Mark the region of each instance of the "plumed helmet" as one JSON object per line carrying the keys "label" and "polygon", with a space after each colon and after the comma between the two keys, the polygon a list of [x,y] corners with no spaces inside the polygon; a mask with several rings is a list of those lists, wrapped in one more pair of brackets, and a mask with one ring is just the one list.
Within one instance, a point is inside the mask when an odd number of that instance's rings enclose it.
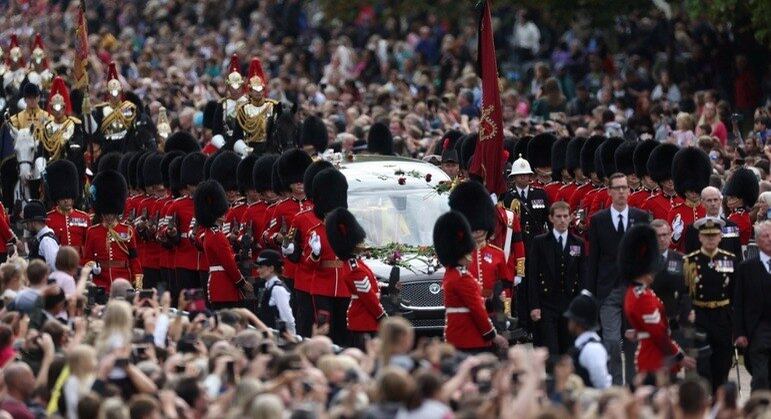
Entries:
{"label": "plumed helmet", "polygon": [[143,173],[144,183],[146,187],[149,186],[159,185],[163,184],[162,165],[163,155],[159,153],[153,153],[145,159],[143,166]]}
{"label": "plumed helmet", "polygon": [[328,142],[328,134],[326,126],[320,118],[314,115],[310,115],[304,120],[301,127],[300,138],[301,146],[312,146],[317,153],[321,153],[327,148]]}
{"label": "plumed helmet", "polygon": [[619,246],[619,250],[617,258],[617,266],[621,277],[629,282],[647,274],[655,274],[662,268],[660,260],[661,256],[658,246],[655,230],[648,224],[636,224],[631,226],[622,239]]}
{"label": "plumed helmet", "polygon": [[186,154],[191,152],[200,151],[200,146],[193,135],[186,131],[176,131],[168,137],[164,146],[164,150],[166,153],[177,150]]}
{"label": "plumed helmet", "polygon": [[567,147],[569,142],[569,138],[560,138],[552,144],[551,154],[552,158],[551,164],[552,176],[554,179],[558,180],[562,179],[562,171],[566,166]]}
{"label": "plumed helmet", "polygon": [[175,158],[180,157],[186,155],[182,151],[177,150],[169,152],[165,152],[162,156],[161,165],[161,172],[162,176],[163,184],[166,188],[170,188],[170,176],[169,167],[171,163]]}
{"label": "plumed helmet", "polygon": [[641,179],[645,176],[649,175],[647,167],[647,163],[652,152],[659,144],[657,141],[651,140],[645,140],[637,143],[633,155],[633,161],[635,174]]}
{"label": "plumed helmet", "polygon": [[253,154],[249,154],[240,161],[237,168],[237,182],[239,191],[243,194],[250,190],[254,190],[254,183],[252,177],[253,168],[257,160],[257,155]]}
{"label": "plumed helmet", "polygon": [[663,143],[655,147],[649,156],[647,164],[647,168],[649,175],[653,181],[660,183],[670,179],[672,179],[672,163],[675,155],[679,149],[676,145],[668,143]]}
{"label": "plumed helmet", "polygon": [[282,183],[288,187],[295,183],[302,183],[304,174],[307,168],[311,165],[312,161],[311,157],[306,153],[299,149],[290,149],[281,154],[278,160],[278,173],[281,179]]}
{"label": "plumed helmet", "polygon": [[393,137],[387,125],[381,122],[377,122],[372,124],[369,130],[367,140],[367,150],[369,153],[386,155],[393,155]]}
{"label": "plumed helmet", "polygon": [[112,170],[119,171],[119,166],[121,158],[121,154],[117,152],[110,152],[100,156],[97,163],[97,173],[107,170]]}
{"label": "plumed helmet", "polygon": [[317,174],[326,169],[335,167],[334,165],[328,161],[324,160],[317,160],[312,163],[306,170],[304,174],[303,179],[304,191],[307,197],[314,201],[315,197],[315,193],[313,187],[313,182]]}
{"label": "plumed helmet", "polygon": [[314,177],[313,184],[313,188],[315,196],[313,211],[318,218],[323,220],[329,212],[338,207],[348,208],[347,198],[348,184],[344,175],[338,170],[334,168],[329,168],[321,171]]}
{"label": "plumed helmet", "polygon": [[238,191],[237,174],[237,168],[241,160],[240,156],[234,152],[229,150],[227,150],[220,153],[213,161],[211,165],[211,179],[217,181],[221,184],[225,191]]}
{"label": "plumed helmet", "polygon": [[199,184],[193,196],[195,215],[197,223],[205,227],[213,227],[216,223],[217,219],[223,216],[229,210],[229,203],[225,191],[219,182],[212,180],[206,180]]}
{"label": "plumed helmet", "polygon": [[94,210],[96,214],[101,216],[110,214],[115,215],[119,215],[123,214],[127,197],[127,186],[125,180],[117,171],[107,170],[97,174],[92,184],[94,204]]}
{"label": "plumed helmet", "polygon": [[581,168],[581,161],[580,157],[582,148],[585,140],[579,136],[575,138],[571,139],[568,143],[565,160],[565,165],[567,169],[572,176],[575,176],[575,170]]}
{"label": "plumed helmet", "polygon": [[712,173],[711,162],[708,155],[701,149],[697,147],[687,147],[679,150],[675,155],[672,164],[672,177],[676,191],[681,197],[685,198],[687,190],[695,193],[700,194],[703,189],[709,185],[710,177]]}
{"label": "plumed helmet", "polygon": [[726,183],[723,194],[728,197],[729,196],[742,199],[745,208],[752,208],[758,200],[759,192],[759,180],[753,171],[745,167],[741,167],[734,172]]}
{"label": "plumed helmet", "polygon": [[329,243],[333,251],[338,258],[342,260],[347,260],[355,257],[354,251],[357,246],[362,243],[366,237],[366,233],[353,214],[345,208],[336,208],[329,213],[325,220],[325,226]]}
{"label": "plumed helmet", "polygon": [[602,168],[601,170],[604,177],[609,177],[617,171],[615,163],[615,150],[625,141],[619,137],[610,137],[601,144],[599,150]]}
{"label": "plumed helmet", "polygon": [[438,218],[434,226],[433,233],[433,241],[436,254],[440,263],[446,267],[453,267],[458,266],[459,260],[473,251],[475,247],[475,242],[472,236],[471,230],[468,222],[461,213],[454,211],[449,211]]}
{"label": "plumed helmet", "polygon": [[588,176],[592,173],[598,173],[600,168],[595,167],[595,153],[604,140],[605,138],[602,136],[595,135],[586,140],[581,148],[580,159],[580,166],[584,175]]}
{"label": "plumed helmet", "polygon": [[469,224],[472,231],[482,230],[492,234],[495,226],[495,208],[489,193],[481,183],[474,181],[466,181],[457,185],[450,194],[448,202],[451,210],[456,211],[464,215]]}
{"label": "plumed helmet", "polygon": [[60,159],[51,163],[46,167],[44,177],[46,185],[47,196],[54,203],[62,199],[71,199],[76,200],[80,194],[78,170],[75,164],[68,160],[64,159]]}
{"label": "plumed helmet", "polygon": [[180,175],[180,183],[185,186],[197,185],[204,180],[203,166],[207,158],[202,152],[194,152],[187,155],[183,158]]}
{"label": "plumed helmet", "polygon": [[616,150],[614,156],[616,171],[624,174],[628,176],[635,173],[635,169],[633,159],[633,155],[638,143],[631,141],[624,141]]}
{"label": "plumed helmet", "polygon": [[534,168],[551,168],[552,164],[552,146],[557,140],[556,136],[550,133],[541,133],[533,137],[533,138],[528,144],[526,158]]}
{"label": "plumed helmet", "polygon": [[271,178],[272,176],[272,169],[274,164],[278,158],[278,154],[264,154],[257,159],[252,170],[252,179],[255,190],[261,193],[272,190]]}

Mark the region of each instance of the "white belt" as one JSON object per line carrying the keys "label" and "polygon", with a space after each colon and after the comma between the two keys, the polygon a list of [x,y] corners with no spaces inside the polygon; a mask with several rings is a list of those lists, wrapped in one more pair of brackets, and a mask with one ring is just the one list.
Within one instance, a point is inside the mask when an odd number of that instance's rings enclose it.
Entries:
{"label": "white belt", "polygon": [[189,237],[189,234],[187,233],[183,233],[179,236],[182,238],[186,238],[185,239]]}
{"label": "white belt", "polygon": [[222,272],[224,271],[224,267],[219,265],[209,266],[209,272]]}
{"label": "white belt", "polygon": [[350,299],[353,300],[355,300],[359,298],[358,295],[351,295]]}
{"label": "white belt", "polygon": [[448,314],[455,314],[470,313],[470,309],[466,307],[447,307],[444,311]]}
{"label": "white belt", "polygon": [[649,332],[639,332],[636,334],[636,338],[639,340],[641,340],[646,339],[651,337]]}

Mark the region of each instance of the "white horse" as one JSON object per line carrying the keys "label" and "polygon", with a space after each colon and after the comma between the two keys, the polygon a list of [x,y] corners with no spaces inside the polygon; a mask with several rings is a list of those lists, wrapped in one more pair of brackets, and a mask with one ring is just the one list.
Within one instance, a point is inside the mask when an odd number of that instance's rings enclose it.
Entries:
{"label": "white horse", "polygon": [[30,128],[16,129],[10,124],[8,124],[11,136],[14,140],[14,148],[16,159],[18,177],[14,191],[14,202],[21,202],[22,207],[31,199],[35,198],[37,193],[31,189],[31,182],[40,180],[42,171],[45,167],[44,162],[42,168],[35,160],[35,154],[37,147],[37,141],[34,137]]}

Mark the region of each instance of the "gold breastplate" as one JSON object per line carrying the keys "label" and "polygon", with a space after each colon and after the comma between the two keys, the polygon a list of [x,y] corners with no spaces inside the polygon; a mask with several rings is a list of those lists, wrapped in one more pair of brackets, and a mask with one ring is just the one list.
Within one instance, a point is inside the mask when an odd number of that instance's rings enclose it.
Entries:
{"label": "gold breastplate", "polygon": [[103,119],[100,126],[100,130],[107,140],[119,140],[125,137],[129,129],[133,124],[137,115],[136,106],[132,103],[128,101],[122,101],[120,105],[114,109],[108,103],[102,106]]}
{"label": "gold breastplate", "polygon": [[251,103],[246,103],[239,107],[237,115],[237,121],[244,132],[244,142],[249,143],[262,142],[266,141],[267,133],[267,124],[268,120],[273,114],[275,102],[268,100],[264,100],[262,104],[258,105]]}
{"label": "gold breastplate", "polygon": [[61,158],[67,144],[74,135],[75,127],[75,120],[68,118],[61,123],[54,122],[53,120],[45,124],[44,129],[40,130],[42,134],[39,139],[48,156],[48,161],[54,161]]}

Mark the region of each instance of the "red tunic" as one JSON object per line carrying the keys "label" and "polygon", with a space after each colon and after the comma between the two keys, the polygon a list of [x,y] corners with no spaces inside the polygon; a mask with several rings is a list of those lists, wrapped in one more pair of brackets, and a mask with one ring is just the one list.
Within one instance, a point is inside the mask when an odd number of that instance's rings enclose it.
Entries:
{"label": "red tunic", "polygon": [[[307,269],[313,271],[311,294],[330,297],[337,297],[346,298],[351,296],[351,292],[346,285],[344,279],[344,263],[337,258],[330,245],[327,238],[326,229],[323,223],[318,221],[309,231],[307,236],[303,238],[304,242],[303,247],[301,263],[305,264]],[[314,233],[320,237],[321,247],[321,252],[316,258],[313,254],[309,242]]]}
{"label": "red tunic", "polygon": [[603,187],[594,194],[591,202],[588,206],[589,208],[588,213],[590,216],[601,210],[609,207],[607,202],[609,198],[609,191],[607,187]]}
{"label": "red tunic", "polygon": [[167,231],[171,218],[176,217],[177,221],[177,233],[179,236],[179,240],[172,240],[173,246],[173,256],[172,267],[178,269],[185,269],[193,271],[208,271],[208,264],[203,252],[196,247],[190,228],[191,223],[194,218],[194,204],[191,196],[183,196],[171,201],[167,208],[166,215],[167,221],[162,230],[161,234],[167,235]]}
{"label": "red tunic", "polygon": [[661,301],[651,289],[640,284],[635,283],[629,285],[626,292],[624,303],[624,313],[631,326],[637,333],[639,344],[635,359],[638,372],[656,372],[665,366],[665,361],[679,353],[681,348],[671,339],[665,308]]}
{"label": "red tunic", "polygon": [[8,215],[6,211],[4,206],[0,202],[0,253],[7,253],[7,243],[16,237],[10,226]]}
{"label": "red tunic", "polygon": [[96,262],[100,265],[101,271],[98,275],[94,275],[94,283],[109,292],[111,284],[114,280],[122,278],[133,282],[137,275],[142,275],[142,267],[137,252],[136,234],[134,228],[124,223],[118,223],[111,229],[102,224],[92,226],[87,230],[82,261],[84,265],[92,261]]}
{"label": "red tunic", "polygon": [[[250,232],[252,239],[252,246],[251,258],[255,262],[259,254],[258,248],[260,247],[259,240],[262,234],[261,226],[264,224],[265,213],[268,206],[265,201],[257,201],[246,205],[240,221],[242,227],[238,242],[242,242],[243,237],[247,232],[246,228],[250,228]],[[253,276],[257,276],[256,265],[252,271]]]}
{"label": "red tunic", "polygon": [[240,230],[240,223],[247,208],[244,199],[240,199],[233,203],[225,215],[224,222],[222,226],[222,232],[227,235],[231,233],[231,228],[237,227],[237,225]]}
{"label": "red tunic", "polygon": [[492,293],[495,283],[499,280],[505,280],[511,282],[514,275],[507,262],[503,250],[496,246],[487,243],[483,247],[479,248],[472,252],[472,258],[468,268],[469,274],[476,278],[482,292],[483,297],[488,298]]}
{"label": "red tunic", "polygon": [[[292,228],[299,239],[302,246],[306,245],[309,238],[311,230],[321,222],[312,210],[305,210],[297,214],[292,221]],[[294,275],[295,282],[294,283],[295,288],[310,294],[312,290],[312,282],[314,274],[314,270],[312,265],[305,263],[297,263]]]}
{"label": "red tunic", "polygon": [[752,237],[752,222],[749,213],[743,208],[738,208],[732,212],[728,217],[728,220],[733,222],[738,226],[739,232],[740,241],[742,245],[747,245]]}
{"label": "red tunic", "polygon": [[147,232],[150,234],[149,239],[143,239],[139,240],[140,256],[143,268],[153,269],[157,269],[161,268],[161,260],[164,250],[160,243],[156,240],[154,231],[160,223],[162,206],[165,202],[166,197],[159,198],[153,197],[147,197],[140,202],[138,206],[140,210],[140,214],[146,210],[147,213],[148,225],[151,230]]}
{"label": "red tunic", "polygon": [[579,210],[582,202],[586,194],[590,191],[596,187],[589,182],[587,182],[582,185],[576,187],[576,188],[569,198],[568,202],[572,211],[575,212]]}
{"label": "red tunic", "polygon": [[445,271],[442,284],[445,310],[445,325],[444,336],[446,341],[459,349],[471,349],[486,348],[491,346],[491,340],[495,334],[495,329],[486,312],[480,288],[476,279],[465,270],[455,267],[448,267]]}
{"label": "red tunic", "polygon": [[683,224],[683,230],[680,236],[676,241],[674,235],[670,247],[670,248],[678,250],[682,253],[686,253],[685,248],[685,233],[690,225],[691,225],[697,220],[706,216],[706,209],[701,204],[691,207],[686,200],[685,202],[675,205],[670,211],[666,219],[674,232],[675,220],[679,217]]}
{"label": "red tunic", "polygon": [[[524,277],[525,273],[525,251],[519,218],[511,211],[506,209],[500,205],[496,205],[496,224],[493,236],[489,239],[489,243],[504,250],[504,256],[505,254],[507,232],[511,228],[511,243],[508,256],[506,260],[509,266],[509,270],[514,276]],[[510,275],[507,280],[514,280]]]}
{"label": "red tunic", "polygon": [[684,202],[683,198],[676,195],[669,197],[659,191],[645,201],[642,209],[652,214],[653,219],[662,219],[666,220],[670,210],[677,205]]}
{"label": "red tunic", "polygon": [[379,320],[386,314],[380,302],[380,295],[378,283],[374,274],[362,259],[350,259],[345,265],[343,271],[344,281],[351,295],[351,299],[347,312],[347,326],[350,331],[357,332],[377,332],[379,327]]}
{"label": "red tunic", "polygon": [[[569,203],[572,195],[579,186],[575,181],[562,186],[558,191],[557,195],[556,200],[551,202],[563,201]],[[573,209],[571,206],[571,212]]]}
{"label": "red tunic", "polygon": [[169,211],[171,204],[175,201],[172,196],[168,195],[158,201],[159,213],[158,231],[156,233],[156,241],[159,246],[159,268],[164,269],[174,269],[174,247],[173,247],[166,243],[165,231],[170,221]]}
{"label": "red tunic", "polygon": [[210,302],[216,303],[239,302],[241,299],[237,284],[243,279],[237,265],[234,254],[227,237],[223,232],[218,229],[212,229],[208,228],[203,230],[203,244],[204,252],[209,263],[209,277],[207,283],[207,294]]}
{"label": "red tunic", "polygon": [[564,186],[567,186],[563,183],[558,181],[554,181],[544,186],[543,188],[547,195],[549,202],[552,203],[557,202],[559,190]]}
{"label": "red tunic", "polygon": [[124,211],[123,218],[125,222],[132,222],[134,218],[139,215],[137,209],[137,205],[140,201],[146,197],[146,195],[140,194],[136,194],[134,195],[130,195],[127,199],[124,206]]}
{"label": "red tunic", "polygon": [[[299,212],[313,208],[312,203],[309,199],[298,200],[294,198],[288,198],[277,203],[266,228],[267,232],[266,244],[272,248],[279,249],[282,245],[277,239],[283,227],[290,229],[294,218]],[[284,276],[293,279],[295,274],[296,264],[290,261],[286,260],[284,266]]]}
{"label": "red tunic", "polygon": [[65,214],[57,209],[47,212],[46,225],[53,230],[60,245],[61,246],[70,246],[75,248],[80,256],[83,257],[83,247],[85,243],[86,233],[91,223],[90,215],[80,210],[74,209]]}
{"label": "red tunic", "polygon": [[629,196],[628,201],[628,205],[635,208],[642,209],[644,204],[646,200],[655,194],[655,191],[644,188],[642,188],[639,190],[634,192]]}

